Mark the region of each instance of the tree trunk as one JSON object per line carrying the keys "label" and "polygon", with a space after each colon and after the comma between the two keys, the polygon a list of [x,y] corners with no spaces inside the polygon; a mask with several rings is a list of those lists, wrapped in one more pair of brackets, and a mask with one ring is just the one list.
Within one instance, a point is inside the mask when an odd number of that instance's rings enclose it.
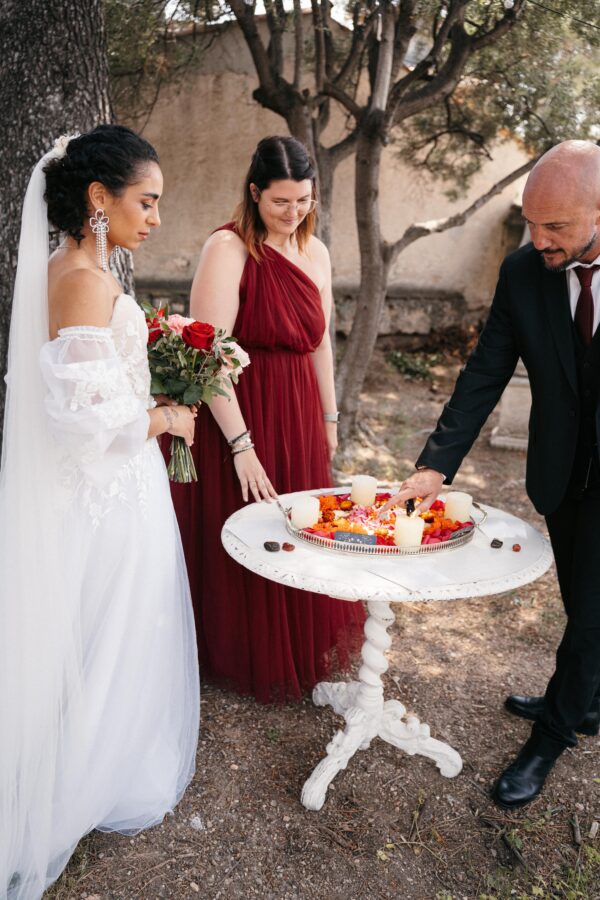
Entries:
{"label": "tree trunk", "polygon": [[[315,161],[318,168],[318,187],[319,191],[318,222],[317,234],[329,250],[331,249],[332,225],[333,183],[334,170],[329,153],[319,144],[317,148]],[[329,329],[335,368],[336,354],[336,310],[334,302],[331,312]]]}
{"label": "tree trunk", "polygon": [[[111,119],[103,4],[102,0],[30,0],[2,0],[0,7],[0,120],[3,126],[3,164],[0,170],[0,374],[5,373],[12,294],[17,257],[21,211],[25,191],[33,166],[60,134],[77,131],[82,132]],[[4,416],[4,377],[0,381],[0,422]]]}
{"label": "tree trunk", "polygon": [[382,148],[380,136],[376,133],[363,133],[358,138],[355,161],[355,204],[360,256],[360,282],[355,315],[343,358],[338,371],[336,387],[340,412],[340,436],[343,441],[352,435],[355,430],[360,394],[376,342],[387,284],[388,268],[384,260],[383,245],[381,234],[379,200],[379,182]]}
{"label": "tree trunk", "polygon": [[291,135],[303,143],[308,150],[310,155],[316,163],[316,157],[310,111],[306,104],[297,101],[291,103],[285,117]]}
{"label": "tree trunk", "polygon": [[329,249],[331,245],[332,222],[333,180],[334,170],[327,150],[319,145],[316,152],[315,161],[318,171],[318,190],[319,194],[318,215],[318,235]]}

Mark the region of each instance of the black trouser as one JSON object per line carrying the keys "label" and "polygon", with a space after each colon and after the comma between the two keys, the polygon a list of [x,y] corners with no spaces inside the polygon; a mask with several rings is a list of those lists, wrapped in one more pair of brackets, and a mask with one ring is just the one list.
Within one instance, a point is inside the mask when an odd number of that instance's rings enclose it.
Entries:
{"label": "black trouser", "polygon": [[567,618],[567,625],[556,655],[556,668],[546,690],[544,714],[534,727],[534,732],[550,751],[576,745],[575,728],[600,701],[600,528],[597,523],[600,495],[600,486],[594,478],[594,485],[586,489],[571,488],[557,510],[546,518],[556,563],[559,584]]}

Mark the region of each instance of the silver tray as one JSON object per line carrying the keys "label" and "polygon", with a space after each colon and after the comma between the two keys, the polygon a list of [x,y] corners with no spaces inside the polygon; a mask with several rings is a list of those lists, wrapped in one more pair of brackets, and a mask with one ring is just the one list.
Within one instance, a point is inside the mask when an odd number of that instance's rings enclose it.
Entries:
{"label": "silver tray", "polygon": [[[291,509],[278,504],[285,518],[286,529],[295,538],[333,553],[369,555],[374,556],[420,556],[458,549],[471,541],[477,528],[485,522],[487,514],[474,500],[472,506],[483,516],[478,523],[471,517],[472,527],[466,530],[462,530],[454,537],[442,543],[415,547],[400,548],[396,546],[356,544],[339,542],[306,532],[293,526],[290,520]],[[350,493],[346,488],[338,488],[319,491],[315,492],[313,496]],[[378,493],[384,492],[378,489]]]}

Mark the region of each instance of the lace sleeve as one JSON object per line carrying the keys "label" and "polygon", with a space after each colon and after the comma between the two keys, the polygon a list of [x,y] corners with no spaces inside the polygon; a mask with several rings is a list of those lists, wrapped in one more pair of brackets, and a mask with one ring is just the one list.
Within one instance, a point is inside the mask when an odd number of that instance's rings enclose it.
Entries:
{"label": "lace sleeve", "polygon": [[79,327],[62,329],[57,339],[43,346],[40,356],[41,371],[47,388],[45,405],[53,435],[86,476],[98,484],[103,484],[114,476],[115,470],[141,451],[147,439],[149,419],[145,403],[137,397],[127,376],[124,365],[115,348],[111,328]]}

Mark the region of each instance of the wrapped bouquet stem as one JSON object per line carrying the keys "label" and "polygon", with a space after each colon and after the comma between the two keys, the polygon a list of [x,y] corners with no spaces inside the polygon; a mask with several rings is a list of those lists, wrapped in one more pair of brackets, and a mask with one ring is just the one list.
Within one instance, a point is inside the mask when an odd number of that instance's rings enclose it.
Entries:
{"label": "wrapped bouquet stem", "polygon": [[[218,395],[229,396],[231,385],[237,383],[239,375],[250,360],[247,353],[222,329],[215,329],[212,325],[177,315],[168,315],[168,306],[157,309],[148,304],[142,304],[148,325],[148,358],[151,377],[151,392],[155,395],[161,394],[183,405],[191,406],[210,401]],[[168,467],[169,478],[174,482],[187,483],[198,480],[191,451],[183,438],[174,436],[171,443],[171,457]]]}

